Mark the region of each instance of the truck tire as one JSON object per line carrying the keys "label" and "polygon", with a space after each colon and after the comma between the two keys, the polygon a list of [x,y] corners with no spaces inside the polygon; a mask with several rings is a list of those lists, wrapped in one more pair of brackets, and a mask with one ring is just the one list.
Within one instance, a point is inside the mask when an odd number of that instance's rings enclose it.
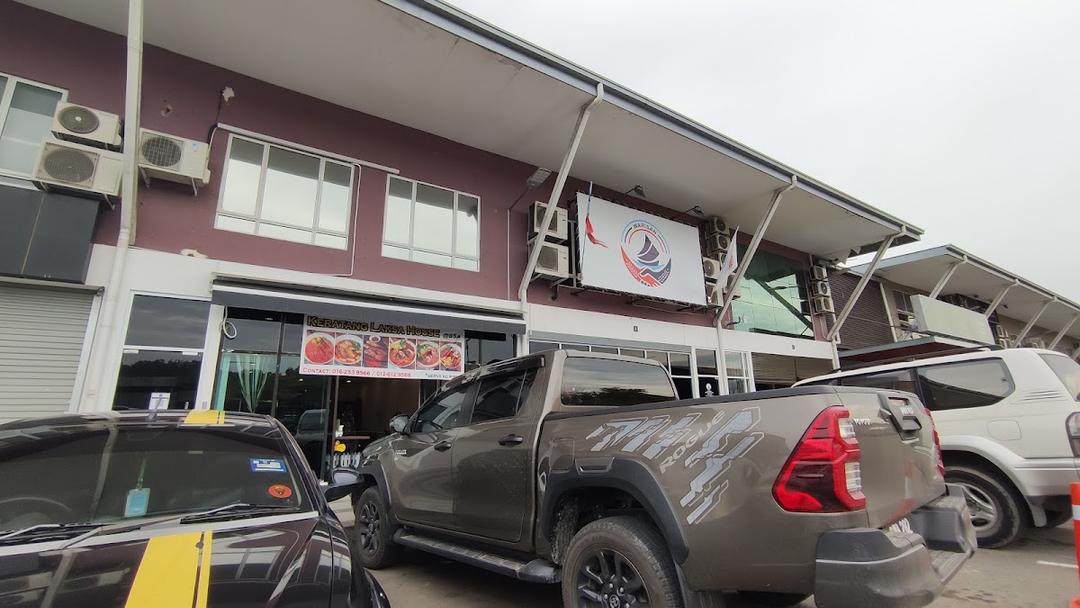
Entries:
{"label": "truck tire", "polygon": [[651,524],[633,517],[617,516],[598,520],[588,524],[576,533],[569,544],[562,568],[562,595],[564,608],[589,608],[633,605],[645,602],[652,608],[682,608],[680,589],[674,564],[666,544],[658,530]]}
{"label": "truck tire", "polygon": [[739,591],[739,595],[750,602],[751,605],[772,608],[783,608],[797,606],[810,597],[810,594],[785,593],[773,592],[751,591]]}
{"label": "truck tire", "polygon": [[979,547],[986,548],[1000,548],[1011,544],[1024,534],[1028,526],[1028,517],[1022,498],[998,475],[976,467],[965,465],[946,466],[945,481],[960,485],[963,489],[971,512]]}
{"label": "truck tire", "polygon": [[390,522],[387,510],[384,504],[382,494],[376,485],[366,488],[353,506],[355,519],[353,534],[353,545],[356,558],[368,569],[379,569],[395,565],[400,559],[402,547],[393,542],[394,529]]}

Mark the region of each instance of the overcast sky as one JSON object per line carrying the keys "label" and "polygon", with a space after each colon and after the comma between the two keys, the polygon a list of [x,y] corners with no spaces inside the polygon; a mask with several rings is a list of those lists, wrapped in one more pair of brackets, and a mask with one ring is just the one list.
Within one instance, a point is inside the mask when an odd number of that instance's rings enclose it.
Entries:
{"label": "overcast sky", "polygon": [[923,242],[891,251],[906,251],[949,242],[1080,303],[1080,0],[985,0],[918,2],[847,0],[724,0],[716,2],[603,0],[449,0],[466,11],[670,107],[764,153],[926,230]]}

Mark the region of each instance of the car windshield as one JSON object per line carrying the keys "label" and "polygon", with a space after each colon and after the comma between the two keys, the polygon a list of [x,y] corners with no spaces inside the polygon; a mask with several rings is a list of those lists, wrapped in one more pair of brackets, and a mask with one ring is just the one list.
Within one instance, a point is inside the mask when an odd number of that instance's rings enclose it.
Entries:
{"label": "car windshield", "polygon": [[304,505],[303,488],[280,437],[242,433],[228,426],[218,429],[165,426],[158,428],[119,425],[84,427],[70,430],[59,428],[45,433],[0,435],[0,531],[59,524],[86,523],[99,524],[172,514],[182,515],[237,504],[245,506],[250,514],[265,506],[267,510],[300,510]]}

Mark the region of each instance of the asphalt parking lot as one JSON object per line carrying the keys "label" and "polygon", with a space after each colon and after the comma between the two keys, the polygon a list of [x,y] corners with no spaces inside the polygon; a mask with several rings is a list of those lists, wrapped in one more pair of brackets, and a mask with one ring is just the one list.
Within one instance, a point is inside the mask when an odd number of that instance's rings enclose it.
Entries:
{"label": "asphalt parking lot", "polygon": [[[1002,550],[980,550],[950,583],[941,597],[931,605],[935,608],[949,608],[982,606],[997,608],[1046,608],[1067,606],[1070,598],[1080,594],[1071,524],[1051,530],[1035,530],[1017,544]],[[559,586],[525,583],[420,552],[410,551],[399,566],[374,572],[395,608],[436,605],[451,608],[482,606],[486,608],[534,608],[560,606]],[[728,601],[729,608],[753,608],[751,604],[734,595]],[[345,523],[351,523],[351,514],[342,513]],[[811,599],[802,606],[814,607]]]}

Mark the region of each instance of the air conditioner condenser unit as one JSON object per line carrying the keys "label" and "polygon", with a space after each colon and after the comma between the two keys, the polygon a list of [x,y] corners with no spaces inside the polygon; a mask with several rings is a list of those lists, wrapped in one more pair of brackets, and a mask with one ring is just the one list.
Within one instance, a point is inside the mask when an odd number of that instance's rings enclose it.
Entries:
{"label": "air conditioner condenser unit", "polygon": [[122,157],[120,153],[60,140],[46,140],[43,144],[36,166],[33,180],[37,186],[43,190],[58,189],[79,194],[89,194],[107,198],[119,196],[122,171]]}
{"label": "air conditioner condenser unit", "polygon": [[835,312],[832,297],[813,297],[813,309],[819,314],[830,314]]}
{"label": "air conditioner condenser unit", "polygon": [[826,281],[813,281],[811,284],[811,291],[814,296],[823,297],[831,297],[831,291],[830,284]]}
{"label": "air conditioner condenser unit", "polygon": [[724,219],[717,216],[711,216],[706,219],[705,230],[707,235],[720,234],[725,236],[729,236],[729,228]]}
{"label": "air conditioner condenser unit", "polygon": [[139,140],[139,167],[146,177],[162,179],[197,186],[204,186],[210,181],[210,172],[208,168],[209,146],[205,143],[174,136],[146,129],[140,129]]}
{"label": "air conditioner condenser unit", "polygon": [[563,279],[570,277],[569,260],[569,252],[566,246],[556,244],[548,242],[542,243],[535,271],[537,275],[550,278]]}
{"label": "air conditioner condenser unit", "polygon": [[730,237],[723,234],[708,234],[705,239],[705,249],[708,256],[718,258],[723,257],[719,254],[725,253],[730,245]]}
{"label": "air conditioner condenser unit", "polygon": [[112,150],[118,150],[122,144],[121,131],[121,122],[118,115],[75,104],[62,102],[57,104],[53,119],[52,132],[59,139],[96,147],[101,147]]}
{"label": "air conditioner condenser unit", "polygon": [[[556,207],[550,223],[547,238],[562,241],[568,239],[568,222],[567,209],[560,207]],[[531,207],[530,236],[540,233],[541,223],[547,208],[547,204],[536,200]]]}
{"label": "air conditioner condenser unit", "polygon": [[820,265],[811,265],[811,276],[814,281],[824,281],[828,279],[828,270],[826,266]]}
{"label": "air conditioner condenser unit", "polygon": [[720,306],[722,302],[722,289],[717,283],[707,283],[705,287],[706,299],[706,304],[710,306]]}
{"label": "air conditioner condenser unit", "polygon": [[721,264],[720,260],[713,258],[703,257],[702,260],[703,269],[706,280],[715,281],[720,278],[721,270]]}

